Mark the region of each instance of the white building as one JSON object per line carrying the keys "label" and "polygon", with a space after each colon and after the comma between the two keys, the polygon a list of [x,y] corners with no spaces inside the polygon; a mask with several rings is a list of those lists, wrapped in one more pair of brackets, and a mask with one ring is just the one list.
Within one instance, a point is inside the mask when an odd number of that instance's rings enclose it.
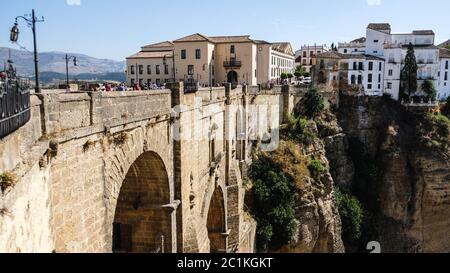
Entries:
{"label": "white building", "polygon": [[364,37],[360,37],[362,38],[356,39],[348,43],[338,43],[338,52],[342,54],[365,54],[366,42],[366,38]]}
{"label": "white building", "polygon": [[317,55],[330,50],[326,45],[315,45],[311,46],[309,45],[305,45],[301,47],[301,49],[296,52],[296,66],[300,65],[304,67],[307,73],[311,71],[311,67],[316,64],[314,62]]}
{"label": "white building", "polygon": [[[342,54],[373,56],[384,60],[384,72],[381,76],[381,87],[383,91],[381,93],[376,90],[369,92],[375,95],[381,95],[384,93],[390,94],[394,99],[398,100],[400,96],[400,76],[403,68],[408,46],[411,43],[414,47],[417,62],[419,67],[418,74],[418,85],[419,87],[418,94],[421,92],[420,87],[425,80],[431,80],[437,89],[439,85],[438,75],[441,64],[439,57],[439,48],[434,45],[435,39],[435,35],[433,31],[429,30],[416,30],[411,33],[397,34],[392,34],[390,24],[384,23],[380,24],[371,24],[367,27],[365,40],[361,38],[348,43],[339,43],[338,52]],[[378,90],[378,83],[370,85],[366,82],[364,88],[371,87]],[[376,77],[378,81],[378,75],[371,75]],[[370,77],[366,72],[365,77]]]}
{"label": "white building", "polygon": [[438,75],[439,76],[438,85],[437,92],[438,90],[438,95],[437,95],[440,100],[444,100],[448,98],[450,95],[450,78],[449,80],[450,74],[450,50],[446,49],[440,49],[440,69]]}

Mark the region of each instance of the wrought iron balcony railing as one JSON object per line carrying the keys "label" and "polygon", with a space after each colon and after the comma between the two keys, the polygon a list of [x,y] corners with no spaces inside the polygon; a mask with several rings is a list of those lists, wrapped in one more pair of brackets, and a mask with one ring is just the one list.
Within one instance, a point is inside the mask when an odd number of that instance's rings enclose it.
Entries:
{"label": "wrought iron balcony railing", "polygon": [[227,61],[224,61],[224,67],[227,68],[240,68],[242,66],[242,62],[237,60],[231,60]]}
{"label": "wrought iron balcony railing", "polygon": [[30,81],[17,78],[14,73],[6,72],[0,72],[0,138],[3,138],[16,130],[28,122],[31,118],[29,82]]}

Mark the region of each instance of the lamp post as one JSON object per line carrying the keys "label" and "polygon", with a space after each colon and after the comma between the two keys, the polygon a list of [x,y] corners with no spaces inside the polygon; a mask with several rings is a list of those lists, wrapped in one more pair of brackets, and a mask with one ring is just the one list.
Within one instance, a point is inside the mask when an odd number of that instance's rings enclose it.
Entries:
{"label": "lamp post", "polygon": [[77,66],[77,57],[73,56],[68,56],[66,53],[65,57],[66,65],[66,88],[69,89],[69,61],[72,60],[73,60],[74,66]]}
{"label": "lamp post", "polygon": [[10,38],[11,42],[17,42],[19,37],[18,19],[20,18],[26,21],[28,25],[32,28],[33,36],[34,52],[35,74],[35,86],[36,84],[35,91],[36,93],[40,93],[39,81],[38,56],[37,48],[36,35],[36,23],[40,22],[44,22],[44,18],[38,19],[36,18],[34,8],[32,11],[31,17],[20,16],[16,16],[14,25],[11,30],[10,34]]}

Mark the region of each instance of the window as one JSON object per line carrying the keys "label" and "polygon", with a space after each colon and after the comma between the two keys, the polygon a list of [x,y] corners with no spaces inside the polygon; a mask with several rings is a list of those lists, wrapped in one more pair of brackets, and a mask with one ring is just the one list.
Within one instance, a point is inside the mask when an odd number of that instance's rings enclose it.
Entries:
{"label": "window", "polygon": [[381,87],[381,84],[378,84],[378,88],[380,91]]}
{"label": "window", "polygon": [[373,69],[373,62],[369,62],[369,71],[372,71]]}
{"label": "window", "polygon": [[151,79],[147,79],[147,86],[150,87],[152,82],[151,83]]}
{"label": "window", "polygon": [[392,84],[393,83],[389,82],[387,84],[387,89],[392,89]]}
{"label": "window", "polygon": [[306,58],[307,56],[307,52],[305,50],[303,53],[303,57]]}
{"label": "window", "polygon": [[378,51],[373,51],[374,54],[378,54]]}
{"label": "window", "polygon": [[363,62],[359,62],[359,66],[358,69],[360,70],[364,70],[364,67]]}
{"label": "window", "polygon": [[352,85],[356,84],[356,77],[357,76],[353,75],[351,77],[351,83]]}
{"label": "window", "polygon": [[143,75],[144,69],[143,65],[139,65],[139,75]]}
{"label": "window", "polygon": [[320,49],[318,52],[317,50],[317,54],[320,54],[321,53]]}
{"label": "window", "polygon": [[381,74],[379,74],[378,77],[378,83],[381,83]]}
{"label": "window", "polygon": [[347,49],[344,49],[344,53],[346,54],[347,53]]}
{"label": "window", "polygon": [[166,75],[170,74],[169,73],[169,66],[168,65],[164,65],[165,76]]}
{"label": "window", "polygon": [[159,75],[160,73],[160,65],[156,65],[156,74]]}
{"label": "window", "polygon": [[374,40],[374,43],[378,43],[380,41],[378,40]]}
{"label": "window", "polygon": [[215,51],[213,49],[212,54],[212,60],[216,59],[215,58]]}
{"label": "window", "polygon": [[324,69],[325,67],[324,60],[320,60],[320,69]]}
{"label": "window", "polygon": [[310,61],[310,65],[314,64],[312,62],[312,58]]}
{"label": "window", "polygon": [[371,90],[372,88],[372,84],[368,84],[367,87],[368,90]]}
{"label": "window", "polygon": [[150,75],[151,75],[151,65],[147,65],[147,74]]}
{"label": "window", "polygon": [[303,65],[306,65],[307,63],[305,59],[303,61]]}
{"label": "window", "polygon": [[195,54],[196,59],[201,59],[201,50],[200,49],[196,49]]}
{"label": "window", "polygon": [[445,68],[445,69],[449,69],[449,61],[446,61]]}
{"label": "window", "polygon": [[188,65],[188,75],[194,75],[194,66],[192,65]]}
{"label": "window", "polygon": [[379,62],[379,71],[382,71],[382,62]]}
{"label": "window", "polygon": [[134,86],[135,84],[135,79],[131,79],[131,85]]}
{"label": "window", "polygon": [[393,71],[391,68],[389,71],[388,69],[388,74],[389,76],[393,76]]}
{"label": "window", "polygon": [[372,83],[373,79],[373,75],[372,74],[368,74],[368,82],[371,83]]}
{"label": "window", "polygon": [[186,59],[186,50],[184,49],[182,50],[181,51],[181,59]]}
{"label": "window", "polygon": [[212,76],[216,75],[215,74],[215,68],[213,65],[211,69],[212,69]]}
{"label": "window", "polygon": [[358,84],[362,84],[362,75],[358,75]]}
{"label": "window", "polygon": [[161,80],[160,79],[156,79],[156,83],[159,87],[161,83]]}
{"label": "window", "polygon": [[355,61],[353,64],[353,70],[357,70],[357,64]]}
{"label": "window", "polygon": [[447,81],[448,79],[448,72],[445,72],[444,80]]}
{"label": "window", "polygon": [[133,65],[131,66],[130,67],[130,74],[133,75],[135,74],[135,66]]}
{"label": "window", "polygon": [[231,54],[235,54],[235,45],[231,45],[230,48],[230,52]]}

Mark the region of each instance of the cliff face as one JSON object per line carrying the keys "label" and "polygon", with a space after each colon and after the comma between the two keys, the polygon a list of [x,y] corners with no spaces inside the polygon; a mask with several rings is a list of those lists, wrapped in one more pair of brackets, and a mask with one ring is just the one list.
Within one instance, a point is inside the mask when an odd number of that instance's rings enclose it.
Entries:
{"label": "cliff face", "polygon": [[342,97],[339,113],[339,120],[350,141],[349,153],[355,164],[356,176],[352,188],[375,215],[373,237],[366,240],[380,241],[383,252],[450,252],[450,181],[450,170],[448,142],[448,131],[433,133],[440,128],[428,120],[424,113],[414,114],[393,103],[380,98]]}

